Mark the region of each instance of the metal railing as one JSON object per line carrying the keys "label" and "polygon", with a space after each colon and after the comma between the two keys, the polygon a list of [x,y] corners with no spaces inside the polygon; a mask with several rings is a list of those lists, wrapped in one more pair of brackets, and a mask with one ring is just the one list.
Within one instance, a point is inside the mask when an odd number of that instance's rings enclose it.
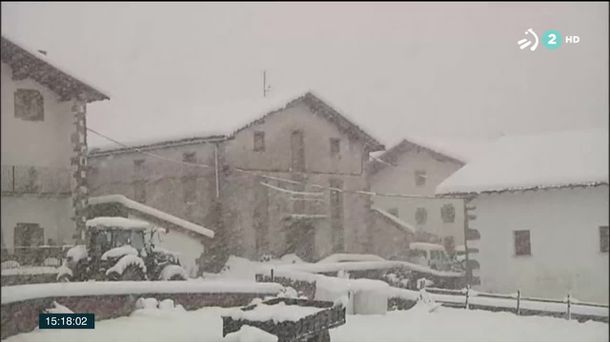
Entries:
{"label": "metal railing", "polygon": [[1,190],[3,194],[42,194],[69,195],[71,192],[71,177],[69,168],[45,167],[39,166],[17,165],[1,165]]}

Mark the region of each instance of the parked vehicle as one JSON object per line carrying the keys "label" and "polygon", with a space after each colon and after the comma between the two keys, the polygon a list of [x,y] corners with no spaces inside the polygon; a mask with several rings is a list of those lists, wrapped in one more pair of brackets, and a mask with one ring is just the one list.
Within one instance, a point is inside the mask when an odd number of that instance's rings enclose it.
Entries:
{"label": "parked vehicle", "polygon": [[65,264],[61,267],[57,277],[58,281],[115,280],[187,280],[186,272],[182,267],[176,254],[156,247],[153,241],[164,231],[156,228],[146,222],[119,217],[98,217],[87,222],[86,245],[77,245],[67,251]]}
{"label": "parked vehicle", "polygon": [[409,261],[417,264],[424,265],[437,270],[449,270],[455,262],[452,262],[443,245],[423,242],[414,242],[410,244],[408,257]]}

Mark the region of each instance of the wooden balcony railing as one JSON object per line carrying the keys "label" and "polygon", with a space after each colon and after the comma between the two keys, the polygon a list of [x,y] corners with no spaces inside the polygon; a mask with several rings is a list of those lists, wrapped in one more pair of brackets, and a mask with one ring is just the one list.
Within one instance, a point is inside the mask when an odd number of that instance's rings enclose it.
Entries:
{"label": "wooden balcony railing", "polygon": [[62,168],[20,165],[1,165],[1,188],[2,194],[35,194],[58,195],[69,195],[71,192],[71,177],[69,168]]}

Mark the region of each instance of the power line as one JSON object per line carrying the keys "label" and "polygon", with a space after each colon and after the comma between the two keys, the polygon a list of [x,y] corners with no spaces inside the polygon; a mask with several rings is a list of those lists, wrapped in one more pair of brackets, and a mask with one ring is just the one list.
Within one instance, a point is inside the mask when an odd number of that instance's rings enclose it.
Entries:
{"label": "power line", "polygon": [[[416,195],[393,193],[383,193],[359,190],[349,190],[315,184],[311,184],[304,182],[278,177],[261,174],[251,171],[245,170],[238,168],[232,169],[244,174],[256,177],[260,177],[287,183],[298,185],[302,185],[332,191],[355,194],[359,195],[384,197],[407,198],[432,199],[439,199],[438,197],[421,195]],[[180,161],[145,151],[136,147],[127,145],[99,132],[91,128],[87,128],[87,130],[99,136],[123,147],[132,149],[138,152],[164,161],[191,166],[210,168],[211,166],[205,164]],[[286,191],[292,191],[287,189],[277,188]],[[269,186],[269,184],[264,184],[265,186]]]}
{"label": "power line", "polygon": [[145,151],[136,147],[130,146],[127,145],[105,135],[91,128],[87,128],[87,130],[114,143],[126,148],[133,149],[138,152],[147,155],[151,157],[170,162],[191,166],[210,168],[211,166],[205,164],[180,161]]}

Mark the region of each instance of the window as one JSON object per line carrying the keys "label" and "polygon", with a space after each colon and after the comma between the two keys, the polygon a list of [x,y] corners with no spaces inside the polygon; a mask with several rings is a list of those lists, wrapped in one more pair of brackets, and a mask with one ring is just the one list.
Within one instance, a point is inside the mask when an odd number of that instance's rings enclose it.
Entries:
{"label": "window", "polygon": [[253,133],[255,134],[254,135],[253,150],[258,152],[265,151],[265,133],[261,131],[257,131]]}
{"label": "window", "polygon": [[455,220],[455,207],[451,204],[444,204],[441,208],[441,217],[444,223],[453,223]]}
{"label": "window", "polygon": [[137,159],[139,160],[134,160],[134,171],[137,175],[138,174],[142,172],[143,172],[145,159]]}
{"label": "window", "polygon": [[331,157],[336,157],[340,155],[340,139],[336,138],[330,138],[330,153]]}
{"label": "window", "polygon": [[417,186],[421,186],[425,185],[426,181],[426,172],[423,170],[418,170],[416,171],[415,172],[415,183]]}
{"label": "window", "polygon": [[182,180],[183,195],[184,195],[183,199],[185,204],[191,204],[195,202],[196,200],[197,181],[195,177],[183,177]]}
{"label": "window", "polygon": [[17,224],[14,230],[14,245],[16,248],[20,247],[41,246],[44,242],[44,237],[43,228],[39,224],[33,223],[17,223]]}
{"label": "window", "polygon": [[609,251],[609,227],[607,226],[601,226],[599,227],[600,241],[600,251],[603,253],[608,253]]}
{"label": "window", "polygon": [[417,208],[415,214],[415,219],[417,224],[425,224],[427,220],[427,210],[424,208]]}
{"label": "window", "polygon": [[146,183],[143,181],[136,181],[138,182],[134,182],[134,199],[139,202],[144,203],[146,202],[146,186],[145,188]]}
{"label": "window", "polygon": [[305,171],[305,156],[304,135],[302,131],[298,130],[292,132],[291,137],[291,145],[292,171],[302,172]]}
{"label": "window", "polygon": [[391,208],[388,210],[388,214],[389,213],[394,216],[397,217],[399,217],[399,212],[398,208]]}
{"label": "window", "polygon": [[519,256],[524,255],[531,255],[531,251],[530,232],[529,230],[518,230],[514,232],[514,239],[515,251],[515,255]]}
{"label": "window", "polygon": [[36,193],[40,191],[39,180],[39,171],[34,167],[29,167],[27,170],[26,182],[24,186],[24,192],[31,193]]}
{"label": "window", "polygon": [[194,152],[187,152],[183,153],[183,161],[189,163],[195,163],[196,161],[196,153]]}
{"label": "window", "polygon": [[33,252],[29,247],[44,245],[44,233],[43,229],[39,224],[33,223],[17,223],[14,229],[14,251],[16,256],[20,259],[20,263],[27,264],[33,264],[37,262],[37,253],[31,253]]}
{"label": "window", "polygon": [[29,121],[44,121],[44,112],[43,97],[39,91],[31,89],[17,89],[14,94],[14,114],[16,118]]}

